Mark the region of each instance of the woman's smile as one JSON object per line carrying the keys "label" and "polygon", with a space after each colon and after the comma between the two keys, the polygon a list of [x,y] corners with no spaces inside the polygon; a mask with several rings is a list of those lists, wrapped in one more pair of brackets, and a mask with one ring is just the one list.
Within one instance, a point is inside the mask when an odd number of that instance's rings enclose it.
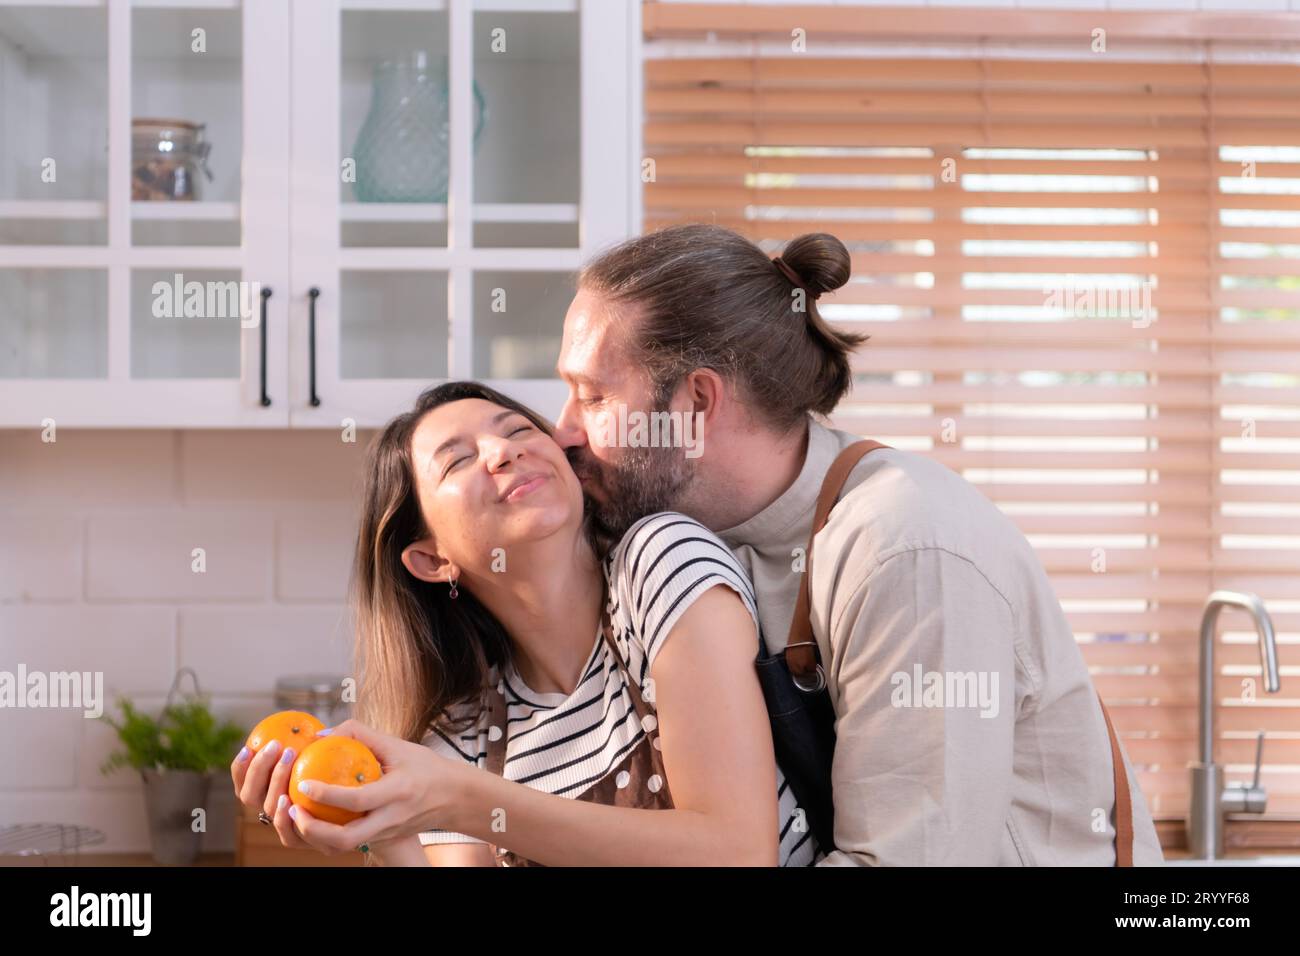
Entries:
{"label": "woman's smile", "polygon": [[507,492],[501,500],[511,502],[519,500],[538,488],[548,480],[549,476],[539,473],[531,475],[526,475],[512,483]]}

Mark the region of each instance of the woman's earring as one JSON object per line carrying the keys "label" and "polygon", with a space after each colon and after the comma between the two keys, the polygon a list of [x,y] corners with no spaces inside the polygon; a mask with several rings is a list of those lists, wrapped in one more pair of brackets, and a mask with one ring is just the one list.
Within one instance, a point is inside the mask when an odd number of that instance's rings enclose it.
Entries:
{"label": "woman's earring", "polygon": [[457,578],[451,578],[450,583],[449,598],[456,599],[458,595],[457,582]]}

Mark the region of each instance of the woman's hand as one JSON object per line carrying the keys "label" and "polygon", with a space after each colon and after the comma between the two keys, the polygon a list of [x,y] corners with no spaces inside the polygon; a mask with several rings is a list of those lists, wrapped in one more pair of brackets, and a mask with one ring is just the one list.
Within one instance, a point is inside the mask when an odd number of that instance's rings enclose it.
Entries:
{"label": "woman's hand", "polygon": [[380,762],[383,774],[378,781],[355,787],[303,781],[313,801],[367,814],[343,826],[319,819],[289,801],[272,816],[285,846],[310,846],[328,855],[355,851],[360,845],[390,845],[426,830],[439,828],[448,808],[465,792],[466,774],[478,769],[440,756],[422,745],[384,734],[350,719],[325,733],[351,737],[366,745]]}
{"label": "woman's hand", "polygon": [[293,830],[292,822],[287,814],[289,781],[293,763],[298,754],[290,747],[281,754],[281,744],[276,740],[272,740],[254,755],[245,746],[232,762],[231,769],[234,789],[238,799],[244,806],[264,812],[271,817],[284,845],[293,848],[310,848],[308,844]]}

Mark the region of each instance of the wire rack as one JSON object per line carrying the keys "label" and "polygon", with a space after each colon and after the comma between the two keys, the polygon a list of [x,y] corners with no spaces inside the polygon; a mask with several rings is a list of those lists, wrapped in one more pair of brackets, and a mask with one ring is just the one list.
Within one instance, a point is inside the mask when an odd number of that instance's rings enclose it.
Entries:
{"label": "wire rack", "polygon": [[100,844],[105,841],[105,834],[97,829],[81,825],[40,822],[0,826],[0,856],[10,855],[24,857],[34,856],[46,858],[52,855],[60,857],[59,863],[66,864],[69,854],[75,862],[79,859],[80,848]]}

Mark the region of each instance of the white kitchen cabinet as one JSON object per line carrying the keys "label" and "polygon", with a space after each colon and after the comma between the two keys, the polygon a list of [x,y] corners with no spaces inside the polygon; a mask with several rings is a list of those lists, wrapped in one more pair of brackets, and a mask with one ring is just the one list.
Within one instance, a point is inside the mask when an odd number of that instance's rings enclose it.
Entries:
{"label": "white kitchen cabinet", "polygon": [[[480,378],[554,416],[565,394],[553,371],[575,269],[592,253],[639,230],[639,10],[636,0],[110,0],[41,4],[0,0],[0,427],[38,427],[46,418],[68,427],[367,427],[382,424],[431,383],[452,378]],[[370,111],[377,66],[422,56],[434,80],[446,75],[448,187],[443,201],[368,201],[355,181],[359,134]],[[212,180],[200,180],[198,201],[132,201],[131,118],[158,117],[204,123]],[[250,315],[186,317],[164,290],[194,281],[210,292],[240,282]]]}

